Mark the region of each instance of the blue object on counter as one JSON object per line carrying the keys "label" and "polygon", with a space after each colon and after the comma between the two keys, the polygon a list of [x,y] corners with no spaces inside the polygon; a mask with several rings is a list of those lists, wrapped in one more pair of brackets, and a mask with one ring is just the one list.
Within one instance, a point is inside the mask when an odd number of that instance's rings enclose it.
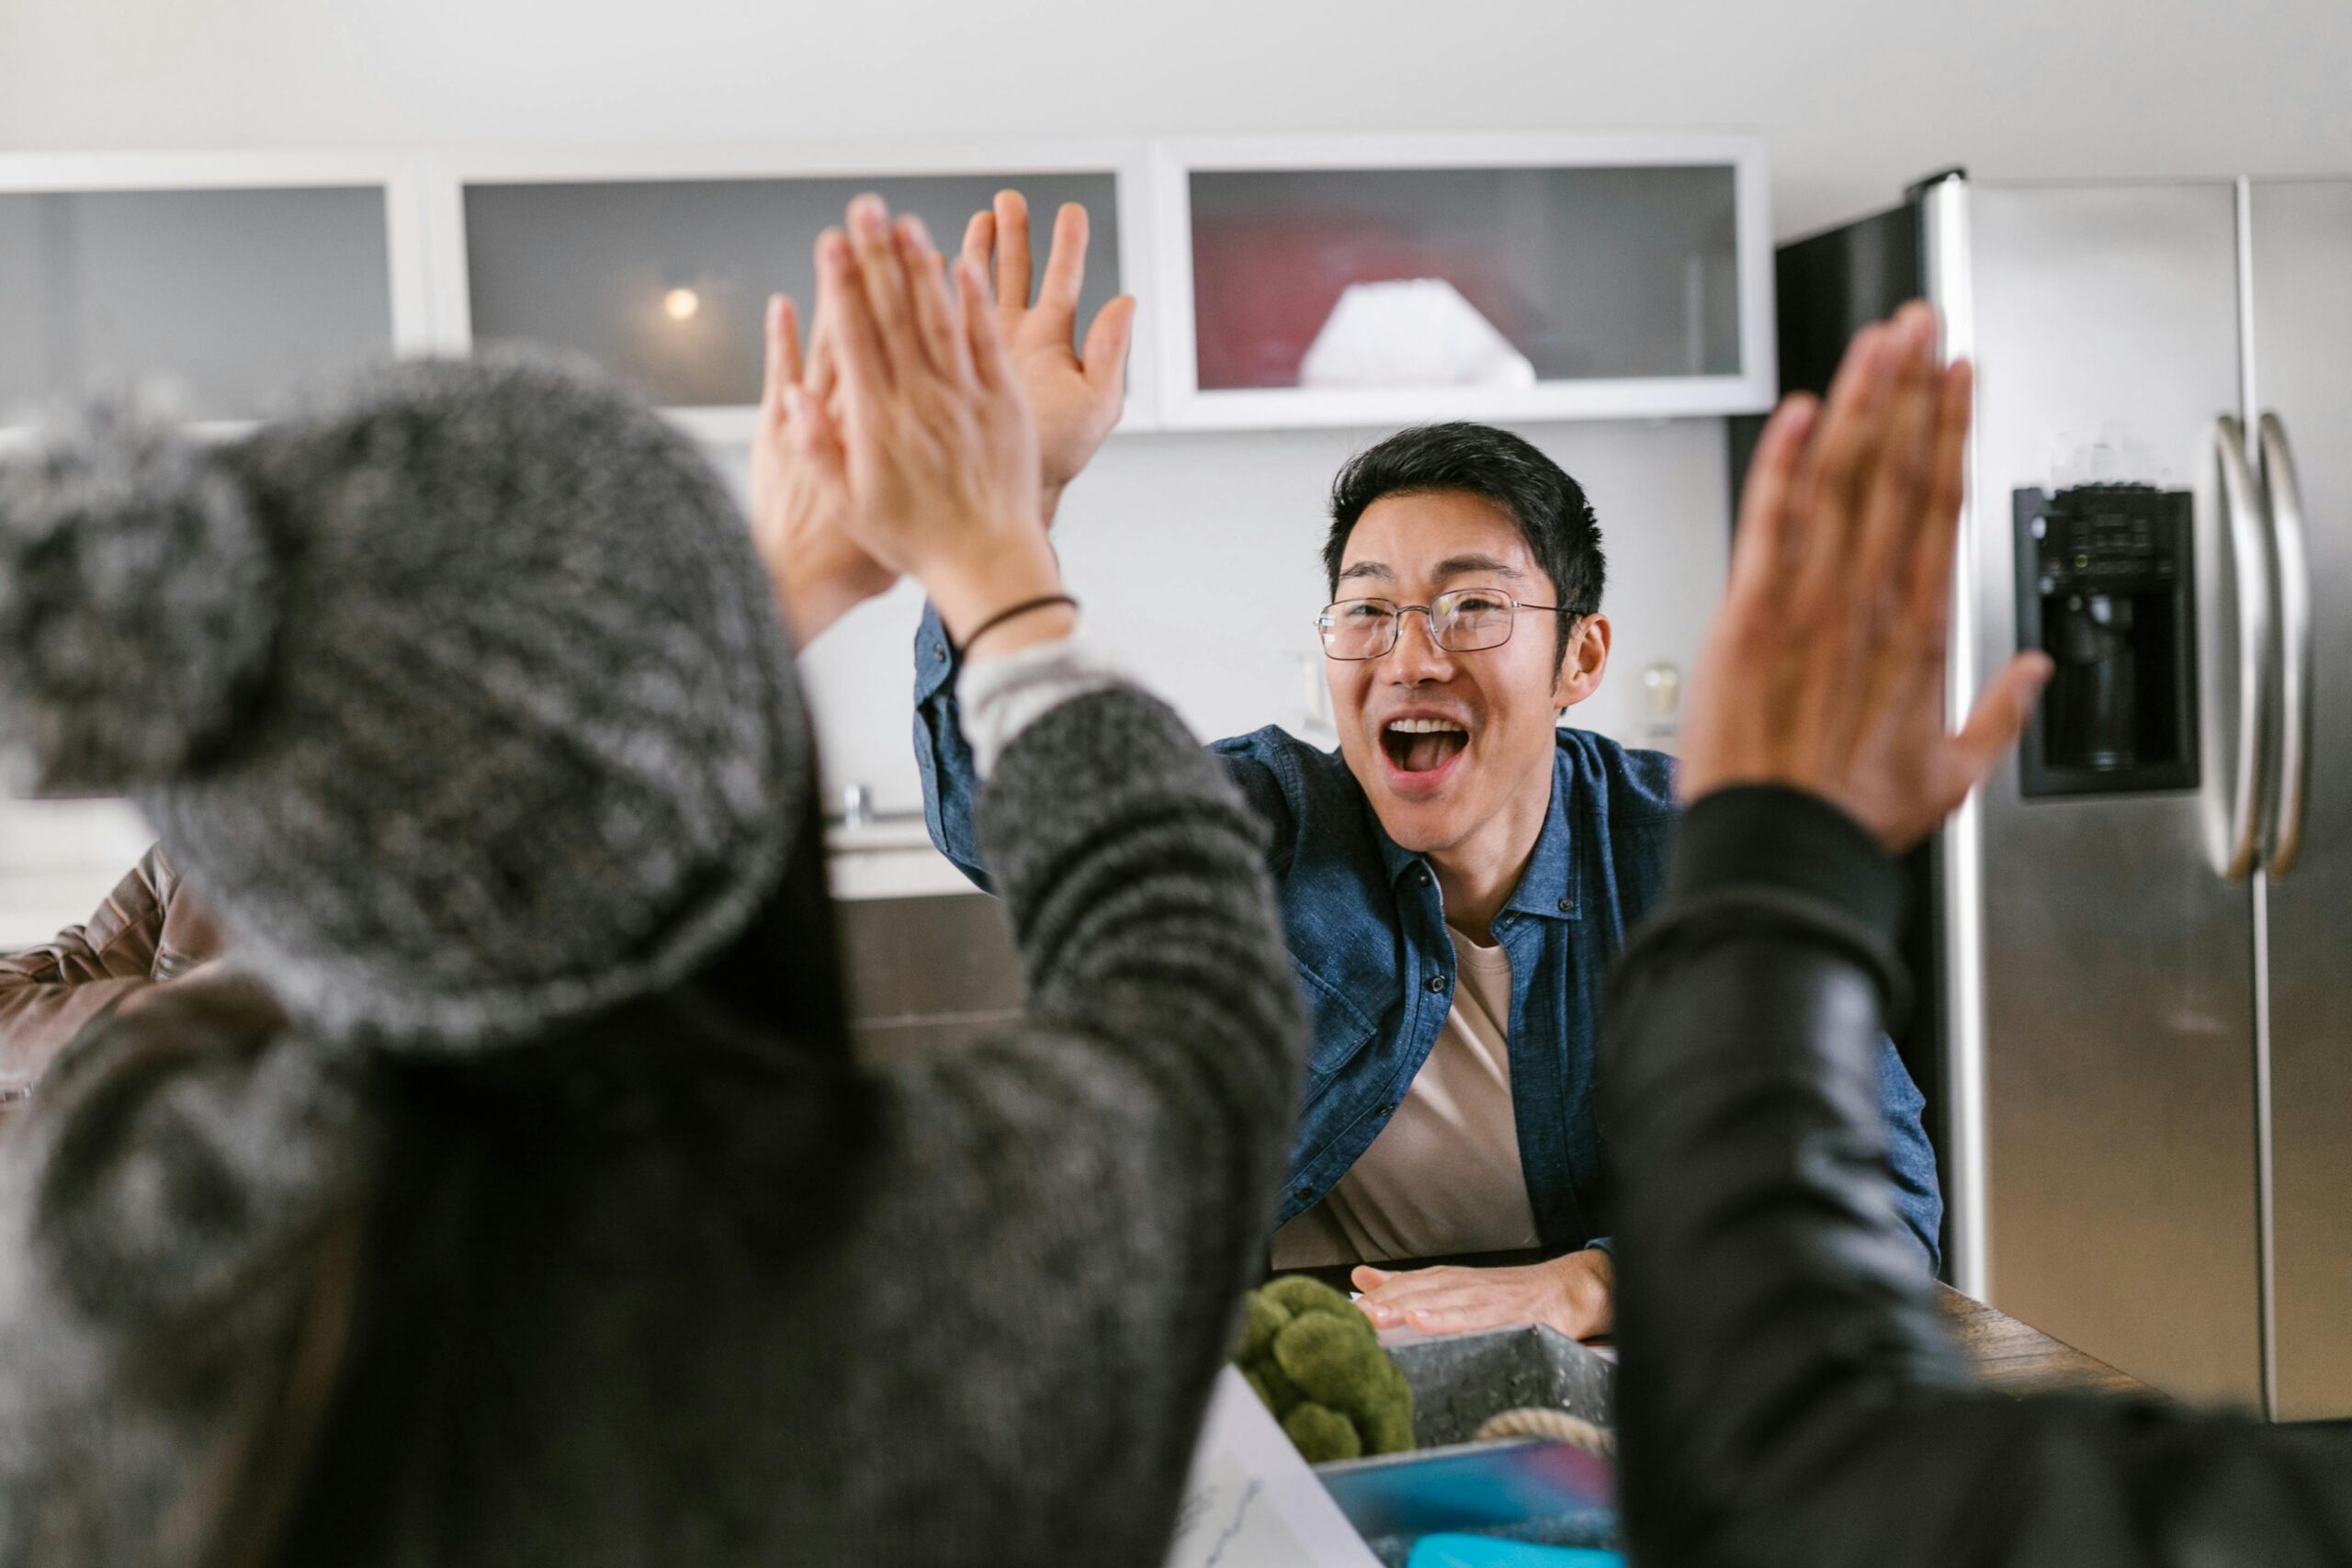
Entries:
{"label": "blue object on counter", "polygon": [[1610,1461],[1568,1443],[1514,1441],[1387,1455],[1321,1467],[1317,1472],[1351,1523],[1368,1540],[1471,1531],[1529,1537],[1560,1544],[1592,1545],[1612,1539],[1614,1475]]}
{"label": "blue object on counter", "polygon": [[1625,1559],[1619,1553],[1600,1550],[1529,1544],[1488,1538],[1452,1534],[1425,1535],[1414,1545],[1406,1568],[1625,1568]]}

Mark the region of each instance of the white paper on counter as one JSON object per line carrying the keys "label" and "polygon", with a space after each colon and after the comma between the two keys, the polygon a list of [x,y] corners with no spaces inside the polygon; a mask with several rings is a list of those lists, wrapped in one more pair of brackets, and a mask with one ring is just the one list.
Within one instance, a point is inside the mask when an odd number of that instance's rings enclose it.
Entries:
{"label": "white paper on counter", "polygon": [[1376,1559],[1237,1369],[1227,1365],[1219,1373],[1195,1453],[1166,1568],[1380,1568]]}

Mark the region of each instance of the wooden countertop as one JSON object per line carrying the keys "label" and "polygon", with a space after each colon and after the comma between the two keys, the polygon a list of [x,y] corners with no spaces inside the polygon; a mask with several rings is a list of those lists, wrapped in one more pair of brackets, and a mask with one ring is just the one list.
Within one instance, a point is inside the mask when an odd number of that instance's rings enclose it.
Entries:
{"label": "wooden countertop", "polygon": [[1955,1337],[1975,1363],[1985,1385],[2018,1395],[2066,1392],[2153,1396],[2157,1391],[2105,1363],[1951,1288],[1939,1284],[1939,1305]]}

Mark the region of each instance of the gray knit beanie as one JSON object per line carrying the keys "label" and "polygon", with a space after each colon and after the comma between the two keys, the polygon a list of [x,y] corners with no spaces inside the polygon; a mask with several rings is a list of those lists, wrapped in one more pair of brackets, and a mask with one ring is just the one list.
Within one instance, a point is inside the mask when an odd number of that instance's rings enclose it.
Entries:
{"label": "gray knit beanie", "polygon": [[228,446],[195,446],[117,411],[99,410],[0,465],[0,733],[25,788],[40,793],[126,792],[146,811],[170,855],[233,933],[237,963],[260,974],[304,1028],[331,1039],[444,1050],[510,1039],[683,978],[742,929],[779,880],[813,767],[786,641],[740,512],[695,448],[641,404],[585,368],[540,359],[409,364],[370,376],[344,397]]}

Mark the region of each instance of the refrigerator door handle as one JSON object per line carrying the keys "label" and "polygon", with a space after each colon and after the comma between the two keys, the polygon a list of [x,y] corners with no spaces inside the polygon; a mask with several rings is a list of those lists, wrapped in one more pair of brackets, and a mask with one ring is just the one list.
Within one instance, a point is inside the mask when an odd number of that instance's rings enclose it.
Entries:
{"label": "refrigerator door handle", "polygon": [[2313,667],[2312,600],[2306,520],[2290,445],[2282,422],[2276,412],[2265,412],[2259,421],[2260,475],[2266,513],[2270,518],[2276,580],[2279,659],[2277,694],[2279,717],[2265,865],[2270,876],[2284,876],[2295,867],[2303,836],[2310,780]]}
{"label": "refrigerator door handle", "polygon": [[2215,423],[2213,441],[2228,525],[2237,602],[2236,672],[2238,713],[2234,743],[2234,797],[2228,805],[2220,857],[2222,874],[2233,882],[2248,876],[2258,863],[2265,790],[2264,720],[2268,683],[2270,637],[2269,548],[2263,526],[2259,495],[2246,456],[2243,425],[2234,416],[2222,416]]}

